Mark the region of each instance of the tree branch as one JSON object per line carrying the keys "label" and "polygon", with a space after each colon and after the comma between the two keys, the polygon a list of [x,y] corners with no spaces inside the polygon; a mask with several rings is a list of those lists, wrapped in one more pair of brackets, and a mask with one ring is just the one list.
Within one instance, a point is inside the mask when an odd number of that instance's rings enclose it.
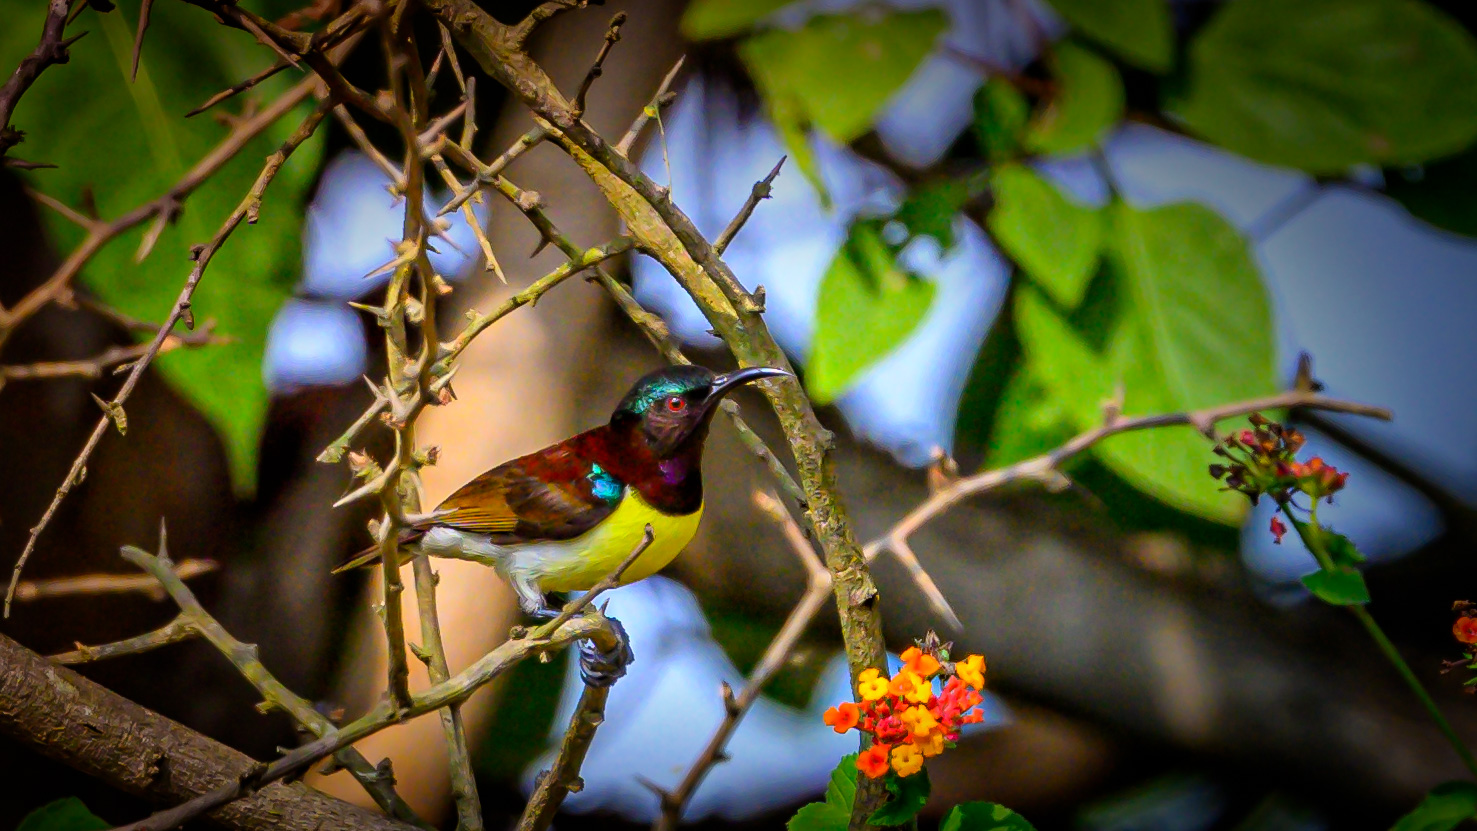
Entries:
{"label": "tree branch", "polygon": [[[144,708],[63,667],[58,666],[0,634],[0,735],[130,794],[158,801],[186,800],[249,777],[260,765],[245,755]],[[211,820],[224,827],[249,831],[267,827],[291,831],[409,831],[409,826],[382,814],[358,808],[298,784],[270,784],[212,814]]]}
{"label": "tree branch", "polygon": [[68,47],[83,35],[67,39],[63,37],[69,11],[68,0],[49,0],[48,11],[39,42],[31,54],[24,58],[0,89],[0,157],[22,140],[21,134],[10,127],[10,120],[20,99],[45,69],[54,64],[66,63],[69,59]]}

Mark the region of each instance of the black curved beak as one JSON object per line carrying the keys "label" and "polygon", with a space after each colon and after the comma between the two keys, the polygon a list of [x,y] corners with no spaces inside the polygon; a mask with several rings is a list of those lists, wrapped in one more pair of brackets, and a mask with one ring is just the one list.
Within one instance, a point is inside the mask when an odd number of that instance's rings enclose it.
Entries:
{"label": "black curved beak", "polygon": [[741,385],[764,378],[775,377],[794,377],[790,372],[780,369],[769,367],[749,367],[722,374],[715,377],[707,399],[710,402],[715,402]]}

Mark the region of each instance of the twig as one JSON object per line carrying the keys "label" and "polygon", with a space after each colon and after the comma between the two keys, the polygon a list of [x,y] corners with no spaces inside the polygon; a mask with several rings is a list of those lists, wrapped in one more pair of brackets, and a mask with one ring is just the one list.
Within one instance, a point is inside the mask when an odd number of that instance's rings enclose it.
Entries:
{"label": "twig", "polygon": [[209,243],[191,252],[195,263],[169,314],[153,338],[146,353],[134,362],[133,367],[117,394],[108,403],[108,411],[100,418],[38,524],[31,529],[25,546],[14,567],[5,598],[4,616],[8,617],[22,571],[41,533],[50,522],[70,490],[82,480],[87,462],[108,428],[112,425],[146,369],[159,352],[174,326],[190,312],[191,299],[211,259],[256,204],[287,157],[311,135],[322,118],[324,112],[320,109],[309,115],[279,149],[268,158],[257,179],[241,202],[225,220]]}
{"label": "twig", "polygon": [[[567,795],[582,789],[583,783],[579,773],[595,733],[604,721],[604,710],[611,687],[586,684],[551,767],[538,775],[535,787],[516,827],[517,831],[540,831],[549,827]],[[550,625],[560,624],[583,611],[600,595],[618,584],[626,571],[650,545],[654,539],[652,525],[645,526],[643,538],[619,566],[588,592],[569,606]]]}
{"label": "twig", "polygon": [[579,773],[597,728],[603,724],[610,687],[585,685],[573,716],[570,721],[552,766],[538,774],[534,791],[530,796],[516,829],[520,831],[540,831],[549,827],[567,795],[582,790],[583,782]]}
{"label": "twig", "polygon": [[[115,372],[127,370],[131,363],[148,354],[149,345],[140,343],[128,346],[112,346],[92,358],[69,361],[40,362],[17,365],[0,365],[0,381],[49,379],[63,377],[102,378],[106,369],[116,367]],[[158,351],[160,355],[185,347],[196,348],[207,345],[228,343],[231,339],[213,334],[213,326],[204,326],[199,332],[180,334],[171,332]]]}
{"label": "twig", "polygon": [[[168,211],[176,211],[189,195],[238,154],[247,145],[284,115],[290,112],[312,93],[317,80],[309,79],[300,83],[252,117],[238,123],[227,137],[161,196],[107,222],[93,220],[73,211],[68,216],[75,222],[85,221],[88,232],[83,241],[43,283],[30,291],[9,310],[0,309],[0,348],[19,325],[49,303],[69,295],[72,279],[104,246],[123,233]],[[54,199],[45,203],[61,211]]]}
{"label": "twig", "polygon": [[[199,634],[181,614],[164,626],[145,634],[111,643],[93,646],[76,643],[74,651],[50,656],[50,660],[63,665],[74,665],[145,652],[170,644],[195,638]],[[158,583],[148,576],[141,578],[148,581],[157,589]]]}
{"label": "twig", "polygon": [[604,41],[594,61],[583,80],[576,94],[572,109],[577,118],[584,113],[586,106],[586,97],[595,80],[603,74],[603,64],[613,47],[620,39],[620,30],[628,17],[623,10],[613,16],[604,37]]}
{"label": "twig", "polygon": [[158,812],[141,821],[120,827],[115,831],[166,831],[242,797],[265,785],[293,774],[325,757],[398,723],[465,701],[482,687],[524,660],[534,656],[552,653],[578,640],[592,640],[601,651],[614,648],[618,643],[610,622],[601,614],[592,612],[569,620],[547,635],[527,634],[523,637],[510,639],[459,673],[412,698],[408,707],[401,711],[383,700],[367,714],[334,732],[294,749],[271,763],[259,768],[249,776],[210,791],[172,808]]}
{"label": "twig", "polygon": [[908,545],[908,538],[925,524],[967,498],[1016,482],[1059,483],[1064,477],[1061,467],[1065,462],[1105,439],[1122,433],[1168,426],[1189,425],[1213,439],[1215,424],[1223,420],[1260,411],[1296,408],[1347,413],[1385,420],[1391,419],[1390,410],[1327,397],[1309,387],[1260,398],[1192,411],[1137,417],[1125,417],[1110,407],[1103,424],[1079,434],[1061,446],[1038,456],[1008,466],[963,477],[940,489],[908,513],[884,534],[868,542],[863,548],[869,559],[885,549],[916,562]]}
{"label": "twig", "polygon": [[54,64],[65,63],[69,60],[68,47],[83,35],[78,35],[68,39],[63,37],[69,10],[68,0],[49,0],[48,11],[39,41],[32,53],[23,59],[0,89],[0,156],[20,141],[20,134],[10,128],[10,119],[19,100],[44,70]]}
{"label": "twig", "polygon": [[[177,636],[177,641],[194,634],[203,637],[227,658],[264,699],[257,709],[262,712],[279,709],[287,713],[304,728],[319,737],[330,735],[337,729],[329,719],[275,678],[259,660],[257,646],[237,640],[207,612],[183,581],[180,571],[167,556],[166,533],[161,521],[159,551],[157,556],[131,546],[122,548],[123,559],[147,573],[144,577],[162,588],[181,610],[180,615],[164,629],[130,640],[141,642],[173,627],[181,628],[190,634]],[[385,776],[353,748],[345,748],[336,754],[335,760],[352,774],[386,813],[423,829],[431,829],[395,792],[392,779]],[[125,653],[122,648],[129,640],[104,647],[78,647],[78,652],[54,658],[63,663],[75,662],[63,660],[74,655],[86,656],[83,660],[93,660]],[[150,642],[135,651],[162,645],[170,641]],[[98,654],[111,647],[112,654]]]}
{"label": "twig", "polygon": [[[480,188],[492,184],[493,179],[514,160],[542,142],[548,137],[548,132],[542,126],[537,126],[522,135],[503,153],[485,166],[477,162],[471,166],[476,174],[478,187],[470,188],[465,192],[458,195],[440,209],[438,216],[447,214],[459,208],[479,192]],[[475,161],[467,142],[462,142],[460,148],[463,152],[463,157],[469,157]]]}
{"label": "twig", "polygon": [[[424,120],[430,93],[420,65],[412,27],[406,24],[399,32],[386,25],[387,62],[402,61],[409,82],[407,118],[401,122],[402,138],[406,145],[405,171],[408,191],[406,198],[404,241],[418,244],[417,259],[422,286],[420,328],[423,345],[417,361],[417,388],[426,389],[432,380],[431,369],[437,348],[435,308],[437,292],[436,276],[425,255],[426,219],[422,203],[424,187],[419,178],[425,173],[420,160],[422,143],[434,140],[457,116],[465,113],[469,102],[465,96],[460,105],[416,134]],[[460,705],[450,705],[439,712],[446,741],[450,782],[458,817],[458,831],[482,831],[483,823],[482,808]],[[437,609],[436,586],[439,580],[428,557],[422,554],[412,560],[422,644],[417,656],[425,663],[431,683],[442,683],[450,677]],[[397,449],[408,449],[412,457],[402,462],[413,471],[414,421],[407,421],[397,436]],[[419,511],[419,501],[413,485],[397,496],[406,510]],[[481,230],[469,206],[467,211],[470,224],[481,237]],[[393,534],[393,517],[388,514],[382,522],[391,526]],[[484,251],[491,258],[490,244]]]}
{"label": "twig", "polygon": [[[147,575],[94,574],[41,580],[24,580],[17,585],[16,600],[23,602],[67,596],[113,594],[139,592],[154,600],[165,598],[165,591],[158,581]],[[211,573],[219,569],[219,564],[215,560],[190,558],[178,563],[174,570],[181,580],[185,580]]]}
{"label": "twig", "polygon": [[675,831],[680,822],[683,810],[712,767],[726,759],[724,749],[739,723],[757,699],[765,686],[783,666],[808,626],[825,606],[832,589],[832,576],[820,562],[805,534],[777,497],[763,491],[755,491],[752,498],[756,506],[780,526],[788,543],[807,572],[808,578],[806,591],[749,675],[742,692],[735,696],[726,682],[722,687],[725,710],[725,717],[677,786],[669,791],[654,788],[661,799],[661,815],[653,825],[653,831]]}
{"label": "twig", "polygon": [[154,0],[141,0],[140,12],[132,54],[131,80],[136,80],[144,37],[149,26],[151,11]]}
{"label": "twig", "polygon": [[768,175],[753,185],[750,195],[739,212],[714,242],[713,249],[715,253],[721,255],[751,216],[760,201],[770,197],[773,183],[787,158],[783,155]]}
{"label": "twig", "polygon": [[649,103],[637,117],[616,146],[616,151],[628,157],[634,144],[647,124],[660,110],[675,98],[675,93],[670,92],[670,88],[685,61],[685,56],[681,56],[666,75]]}

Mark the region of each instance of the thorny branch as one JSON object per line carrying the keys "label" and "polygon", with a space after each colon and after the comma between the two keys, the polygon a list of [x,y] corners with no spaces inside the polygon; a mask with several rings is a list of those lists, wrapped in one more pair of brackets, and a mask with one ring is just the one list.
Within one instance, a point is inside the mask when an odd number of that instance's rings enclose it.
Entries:
{"label": "thorny branch", "polygon": [[39,42],[31,54],[23,59],[0,89],[0,160],[4,160],[7,151],[22,141],[22,134],[10,126],[10,120],[20,99],[45,69],[54,64],[66,63],[69,59],[68,47],[84,35],[63,38],[69,10],[68,0],[49,0],[47,15]]}
{"label": "thorny branch", "polygon": [[[250,794],[264,786],[294,774],[312,764],[390,726],[466,701],[472,694],[519,663],[530,658],[552,654],[579,640],[589,640],[601,651],[611,650],[619,643],[612,623],[602,614],[588,607],[604,589],[599,586],[581,598],[583,614],[563,621],[552,630],[547,626],[520,632],[460,672],[409,699],[405,707],[398,707],[384,698],[366,715],[291,751],[234,782],[199,795],[186,802],[135,823],[119,827],[118,831],[165,831]],[[614,585],[614,580],[605,580],[601,585]]]}

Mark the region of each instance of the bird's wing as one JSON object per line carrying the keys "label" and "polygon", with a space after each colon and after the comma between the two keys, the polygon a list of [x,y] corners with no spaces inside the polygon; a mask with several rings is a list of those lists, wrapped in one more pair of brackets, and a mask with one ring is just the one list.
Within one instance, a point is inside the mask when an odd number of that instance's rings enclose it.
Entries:
{"label": "bird's wing", "polygon": [[569,539],[583,534],[613,512],[619,501],[619,494],[597,496],[591,476],[593,466],[568,441],[493,468],[465,485],[446,499],[426,521],[423,527],[442,525],[473,533],[492,535],[492,542],[500,544]]}

